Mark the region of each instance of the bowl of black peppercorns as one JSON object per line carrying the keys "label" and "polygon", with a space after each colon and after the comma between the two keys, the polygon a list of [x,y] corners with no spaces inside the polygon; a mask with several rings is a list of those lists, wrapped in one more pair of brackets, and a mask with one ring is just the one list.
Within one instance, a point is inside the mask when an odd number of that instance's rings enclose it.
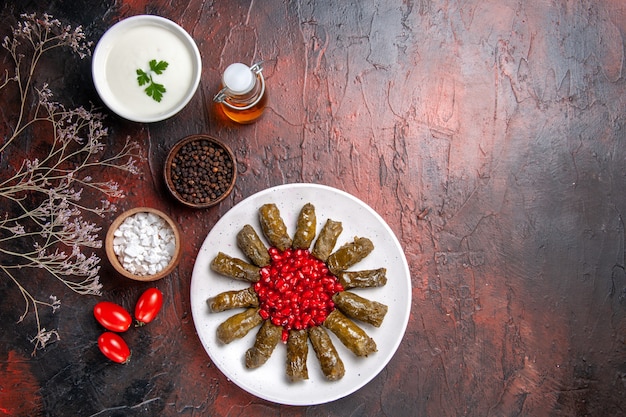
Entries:
{"label": "bowl of black peppercorns", "polygon": [[237,173],[235,157],[231,149],[225,144],[213,137],[206,135],[193,135],[183,139],[173,146],[168,155],[165,165],[164,173],[166,185],[173,196],[180,202],[190,207],[197,208],[206,208],[217,204],[227,197],[234,187]]}

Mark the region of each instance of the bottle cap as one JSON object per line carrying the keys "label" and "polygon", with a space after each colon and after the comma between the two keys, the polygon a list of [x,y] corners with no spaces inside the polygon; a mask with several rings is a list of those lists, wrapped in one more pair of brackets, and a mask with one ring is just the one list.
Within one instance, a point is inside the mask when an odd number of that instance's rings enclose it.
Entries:
{"label": "bottle cap", "polygon": [[224,72],[222,79],[224,86],[234,94],[239,95],[247,93],[254,87],[255,81],[255,77],[251,69],[247,65],[240,63],[234,63],[229,65]]}

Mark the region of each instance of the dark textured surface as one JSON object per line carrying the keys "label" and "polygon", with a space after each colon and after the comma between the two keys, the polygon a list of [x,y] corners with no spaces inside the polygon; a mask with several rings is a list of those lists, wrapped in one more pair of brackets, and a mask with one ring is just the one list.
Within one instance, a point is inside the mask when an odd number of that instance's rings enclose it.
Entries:
{"label": "dark textured surface", "polygon": [[[34,317],[16,325],[24,304],[18,290],[3,278],[0,282],[0,415],[21,416],[391,416],[602,416],[626,414],[626,253],[623,214],[626,210],[626,83],[624,79],[626,6],[622,0],[534,1],[237,1],[14,1],[1,7],[3,36],[21,10],[47,12],[73,25],[82,24],[93,42],[118,19],[141,13],[158,14],[180,23],[196,41],[203,59],[202,81],[196,96],[180,114],[164,122],[147,125],[126,122],[112,115],[107,119],[111,142],[133,137],[140,142],[147,158],[141,178],[124,182],[131,195],[120,206],[151,205],[171,213],[186,236],[183,258],[176,272],[156,284],[165,294],[164,309],[155,324],[128,335],[134,361],[124,367],[106,361],[95,346],[99,329],[90,312],[98,298],[78,296],[42,276],[38,296],[58,295],[64,304],[55,315],[41,314],[46,327],[58,327],[62,339],[31,357]],[[404,247],[412,272],[413,308],[406,336],[392,361],[372,382],[345,399],[315,407],[285,407],[259,400],[230,383],[211,363],[196,336],[189,305],[189,280],[198,248],[217,219],[243,198],[271,186],[292,182],[322,183],[345,190],[369,204],[389,223]],[[212,134],[229,144],[238,158],[239,179],[232,195],[218,206],[205,210],[190,210],[175,203],[165,192],[160,169],[169,148],[184,136],[198,133]],[[270,101],[264,116],[254,125],[236,126],[217,118],[211,103],[223,68],[233,62],[264,61]],[[56,95],[73,104],[100,103],[90,79],[89,62],[49,61]],[[103,261],[104,298],[131,307],[146,285],[124,281]]]}

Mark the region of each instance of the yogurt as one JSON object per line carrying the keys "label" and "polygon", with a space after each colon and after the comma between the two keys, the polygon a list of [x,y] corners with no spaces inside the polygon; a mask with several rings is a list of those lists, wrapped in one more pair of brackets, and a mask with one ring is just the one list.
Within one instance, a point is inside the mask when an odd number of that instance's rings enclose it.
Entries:
{"label": "yogurt", "polygon": [[[96,87],[105,104],[119,115],[131,120],[145,122],[162,120],[174,114],[184,107],[194,94],[199,82],[200,72],[200,57],[196,45],[187,33],[175,23],[161,17],[145,15],[128,18],[113,26],[101,39],[94,53],[93,66],[92,70]],[[139,85],[137,78],[137,70],[141,70],[151,76],[154,82],[163,85],[165,89],[161,101],[156,101],[144,91],[149,84]],[[153,60],[168,62],[167,68],[160,74],[150,71],[149,63]]]}

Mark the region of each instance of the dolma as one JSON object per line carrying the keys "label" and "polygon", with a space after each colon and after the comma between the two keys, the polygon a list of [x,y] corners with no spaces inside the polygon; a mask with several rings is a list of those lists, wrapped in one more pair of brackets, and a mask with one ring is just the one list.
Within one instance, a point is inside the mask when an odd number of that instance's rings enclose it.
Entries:
{"label": "dolma", "polygon": [[379,328],[388,310],[387,306],[376,301],[372,301],[362,297],[354,293],[345,291],[341,291],[333,295],[332,299],[338,309],[348,317],[362,321],[372,325]]}
{"label": "dolma", "polygon": [[255,266],[262,267],[270,264],[270,258],[267,247],[265,245],[261,240],[253,227],[247,223],[237,235],[237,245]]}
{"label": "dolma", "polygon": [[355,237],[354,241],[346,243],[328,257],[327,262],[328,267],[331,273],[335,275],[342,271],[346,270],[366,257],[374,248],[373,243],[367,238],[359,237]]}
{"label": "dolma", "polygon": [[322,371],[326,378],[331,381],[335,381],[341,379],[345,373],[344,365],[335,348],[331,339],[325,329],[321,326],[316,326],[309,329],[309,338],[311,341],[313,348],[320,363]]}
{"label": "dolma", "polygon": [[312,250],[312,255],[318,259],[325,262],[334,249],[337,239],[343,230],[342,223],[334,220],[328,219],[322,228]]}
{"label": "dolma", "polygon": [[236,339],[244,337],[251,329],[259,325],[263,321],[262,317],[258,314],[259,308],[249,308],[242,312],[234,315],[230,317],[220,324],[217,329],[217,339],[226,344],[227,344]]}
{"label": "dolma", "polygon": [[232,257],[221,252],[220,251],[210,264],[211,269],[220,274],[239,280],[250,282],[257,282],[260,278],[260,268],[254,265],[252,265],[238,258]]}
{"label": "dolma", "polygon": [[263,324],[258,331],[254,345],[245,353],[245,363],[247,368],[257,368],[264,364],[270,357],[276,346],[281,339],[282,331],[282,327],[274,325],[270,320],[265,320]]}
{"label": "dolma", "polygon": [[297,220],[296,229],[293,240],[292,247],[295,249],[309,249],[316,234],[316,217],[315,208],[311,203],[307,203],[302,207]]}
{"label": "dolma", "polygon": [[240,290],[225,291],[207,300],[207,304],[212,312],[220,312],[231,309],[246,307],[257,307],[259,304],[258,296],[252,287],[247,287],[246,289]]}
{"label": "dolma", "polygon": [[355,271],[346,271],[338,272],[336,276],[344,289],[378,287],[383,286],[387,283],[386,272],[386,268],[378,268],[378,269]]}
{"label": "dolma", "polygon": [[283,251],[292,246],[292,240],[287,231],[287,229],[276,205],[272,203],[262,205],[259,211],[259,218],[262,231],[265,236],[268,240],[271,246],[275,247],[281,251]]}
{"label": "dolma", "polygon": [[345,316],[336,308],[329,314],[324,322],[324,326],[334,333],[346,347],[352,351],[356,356],[367,356],[372,353],[377,351],[377,347],[375,341],[371,338],[358,326],[351,320]]}
{"label": "dolma", "polygon": [[290,330],[287,342],[287,351],[286,374],[290,381],[293,382],[300,381],[308,378],[308,371],[306,362],[308,354],[308,334],[307,330]]}

